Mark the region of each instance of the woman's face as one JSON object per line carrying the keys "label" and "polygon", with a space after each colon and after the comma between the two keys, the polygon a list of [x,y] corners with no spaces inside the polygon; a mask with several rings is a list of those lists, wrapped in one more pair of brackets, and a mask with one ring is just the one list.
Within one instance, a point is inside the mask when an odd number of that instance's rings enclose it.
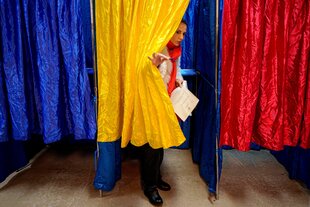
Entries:
{"label": "woman's face", "polygon": [[171,41],[174,45],[179,46],[184,38],[185,35],[187,30],[187,25],[185,23],[181,22],[177,30],[171,39]]}

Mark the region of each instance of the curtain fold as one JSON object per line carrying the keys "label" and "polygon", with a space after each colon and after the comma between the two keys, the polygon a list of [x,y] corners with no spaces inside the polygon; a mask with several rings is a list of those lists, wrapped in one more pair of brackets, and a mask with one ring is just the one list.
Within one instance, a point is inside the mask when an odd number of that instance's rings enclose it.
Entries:
{"label": "curtain fold", "polygon": [[30,1],[26,0],[22,1],[12,0],[14,1],[2,1],[0,14],[1,26],[1,52],[0,57],[1,63],[0,94],[1,98],[0,105],[6,128],[0,121],[0,141],[5,141],[12,138],[16,140],[28,140],[31,134],[42,134],[45,143],[51,143],[59,140],[64,136],[73,134],[75,139],[94,139],[96,131],[95,114],[94,108],[91,98],[89,83],[85,66],[84,42],[82,32],[81,6],[79,0],[62,1]]}
{"label": "curtain fold", "polygon": [[154,148],[177,146],[186,141],[173,110],[171,103],[162,79],[158,70],[151,63],[147,57],[152,55],[153,52],[160,52],[175,32],[180,22],[188,4],[188,0],[181,1],[177,0],[167,1],[162,0],[158,1],[152,0],[142,1],[128,1],[120,0],[116,1],[102,0],[96,2],[96,28],[98,71],[98,99],[99,103],[98,112],[98,133],[97,140],[100,142],[108,142],[115,141],[122,136],[121,145],[124,148],[130,141],[133,145],[140,146],[148,142]]}
{"label": "curtain fold", "polygon": [[286,146],[295,146],[301,143],[302,147],[309,147],[309,134],[307,130],[310,126],[306,111],[310,101],[306,96],[309,79],[309,48],[310,26],[309,22],[310,16],[309,1],[305,0],[286,1],[284,2],[275,0],[269,1],[263,0],[238,2],[227,0],[224,5],[223,30],[222,88],[221,111],[221,135],[220,144],[231,146],[240,150],[249,150],[252,141],[266,148],[274,150],[281,150]]}

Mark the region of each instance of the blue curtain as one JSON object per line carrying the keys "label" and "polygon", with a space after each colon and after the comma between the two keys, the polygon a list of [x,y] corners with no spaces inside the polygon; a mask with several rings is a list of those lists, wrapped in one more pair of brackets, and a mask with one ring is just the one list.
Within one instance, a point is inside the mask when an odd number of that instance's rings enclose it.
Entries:
{"label": "blue curtain", "polygon": [[86,69],[81,7],[80,0],[61,0],[55,1],[25,0],[21,1],[13,0],[11,1],[1,1],[0,24],[1,43],[0,50],[1,71],[0,76],[0,110],[1,114],[0,131],[0,141],[6,141],[10,139],[19,140],[27,140],[31,134],[42,134],[45,143],[51,143],[59,140],[66,135],[73,135],[75,139],[94,139],[96,130],[94,106],[91,99],[89,82]]}
{"label": "blue curtain", "polygon": [[[194,119],[192,122],[194,134],[193,135],[193,145],[192,147],[193,161],[199,164],[200,175],[208,185],[210,192],[216,192],[217,176],[217,170],[220,175],[222,163],[222,149],[216,150],[217,140],[219,129],[219,106],[220,91],[221,90],[216,90],[215,71],[215,15],[215,1],[199,0],[194,1],[192,0],[184,17],[188,24],[188,31],[183,46],[185,52],[183,53],[181,63],[181,68],[195,68],[198,73],[198,93],[199,103],[194,112]],[[215,105],[216,93],[218,93],[218,106]],[[218,156],[218,169],[216,165],[217,154]],[[218,75],[220,75],[220,66]],[[218,87],[220,88],[220,80]],[[219,20],[221,24],[221,18]]]}
{"label": "blue curtain", "polygon": [[94,181],[94,187],[97,189],[107,191],[111,191],[114,187],[116,183],[116,181],[120,179],[121,177],[121,143],[120,139],[114,142],[98,142],[98,150],[96,156],[98,158],[96,166],[96,173]]}
{"label": "blue curtain", "polygon": [[90,4],[90,0],[81,0],[82,16],[83,30],[84,44],[86,60],[86,67],[88,68],[92,68],[93,66],[93,62],[92,43],[92,36],[91,19]]}
{"label": "blue curtain", "polygon": [[185,13],[183,18],[186,22],[188,26],[186,34],[182,44],[181,68],[184,69],[194,69],[196,65],[195,66],[195,61],[196,47],[195,49],[196,44],[195,40],[197,27],[196,24],[198,16],[198,0],[191,0]]}
{"label": "blue curtain", "polygon": [[[81,7],[89,1],[72,1],[65,0],[51,1],[25,0],[21,1],[13,0],[0,1],[0,182],[6,179],[8,175],[26,165],[32,157],[44,147],[44,143],[50,143],[58,141],[67,135],[77,140],[82,139],[95,139],[96,127],[94,106],[91,99],[90,88],[85,64],[85,54],[86,48],[91,49],[91,42],[84,41],[84,36],[89,35],[87,39],[91,39],[90,33],[85,29],[85,25],[90,24],[90,19],[85,19],[81,12],[88,13]],[[33,136],[38,133],[43,136]]]}
{"label": "blue curtain", "polygon": [[308,189],[310,189],[310,149],[305,149],[298,147],[285,147],[285,149],[281,151],[271,151],[271,155],[272,153],[278,161],[285,167],[288,172],[291,179],[295,179],[304,182]]}

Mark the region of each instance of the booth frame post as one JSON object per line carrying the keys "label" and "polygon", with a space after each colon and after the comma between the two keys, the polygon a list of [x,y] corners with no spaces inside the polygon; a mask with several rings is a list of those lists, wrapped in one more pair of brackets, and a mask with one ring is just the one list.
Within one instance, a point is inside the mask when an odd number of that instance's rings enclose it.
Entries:
{"label": "booth frame post", "polygon": [[[216,6],[215,25],[216,29],[215,27],[215,109],[217,112],[218,96],[218,70],[219,52],[219,0],[216,0]],[[218,158],[219,148],[218,142],[219,136],[218,138],[219,133],[217,131],[216,136],[216,199],[219,200],[219,156]]]}
{"label": "booth frame post", "polygon": [[94,4],[95,0],[90,0],[90,7],[91,21],[92,39],[92,43],[93,61],[93,76],[94,86],[95,104],[95,110],[96,120],[97,122],[98,110],[98,92],[97,87],[98,89],[97,71],[97,67],[96,42],[96,31],[95,12],[95,8]]}
{"label": "booth frame post", "polygon": [[[98,88],[97,69],[97,58],[96,39],[96,28],[95,7],[95,0],[90,0],[90,8],[91,24],[92,40],[92,44],[93,64],[93,73],[94,89],[94,93],[95,99],[94,97],[95,105],[95,112],[96,124],[98,127],[97,117],[98,119]],[[95,170],[97,170],[97,162],[99,155],[99,148],[97,140],[96,142],[96,149],[94,157],[95,161]],[[101,198],[103,195],[103,194],[102,190],[99,190],[100,196]]]}

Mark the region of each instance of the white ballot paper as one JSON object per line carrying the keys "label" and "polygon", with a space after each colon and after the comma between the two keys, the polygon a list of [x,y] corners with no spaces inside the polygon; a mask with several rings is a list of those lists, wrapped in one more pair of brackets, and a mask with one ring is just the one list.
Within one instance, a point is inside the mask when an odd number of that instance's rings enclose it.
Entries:
{"label": "white ballot paper", "polygon": [[192,111],[193,111],[197,104],[198,104],[199,100],[195,95],[188,90],[186,81],[184,81],[182,85],[182,87],[177,87],[171,94],[171,101],[175,112],[182,121],[184,121],[186,120],[188,116],[190,116]]}

